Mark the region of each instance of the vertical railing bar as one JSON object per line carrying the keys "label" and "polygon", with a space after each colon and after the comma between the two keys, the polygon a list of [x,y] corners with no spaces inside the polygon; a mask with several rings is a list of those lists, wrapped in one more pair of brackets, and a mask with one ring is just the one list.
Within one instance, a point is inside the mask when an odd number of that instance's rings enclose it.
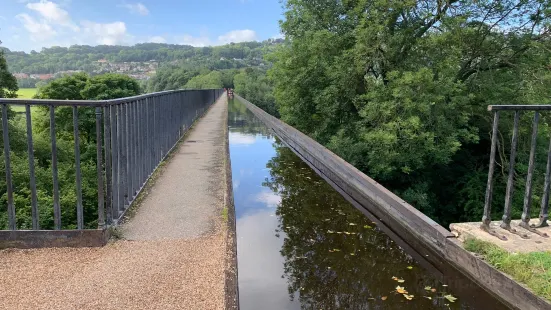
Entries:
{"label": "vertical railing bar", "polygon": [[54,106],[49,106],[50,114],[50,136],[51,140],[52,160],[52,167],[53,189],[53,202],[54,222],[54,226],[55,230],[61,230],[61,213],[60,204],[59,189],[57,157],[57,145],[56,141],[55,118],[55,110]]}
{"label": "vertical railing bar", "polygon": [[8,105],[4,104],[2,106],[2,119],[3,141],[5,161],[6,184],[8,211],[8,225],[10,230],[15,230],[17,229],[15,208],[13,196],[12,174],[11,165],[10,151],[9,134],[8,111]]}
{"label": "vertical railing bar", "polygon": [[73,125],[74,141],[75,163],[76,184],[77,206],[77,229],[82,230],[84,225],[83,224],[83,215],[82,192],[82,182],[80,162],[80,149],[78,119],[78,110],[77,106],[73,106]]}
{"label": "vertical railing bar", "polygon": [[111,160],[113,156],[111,150],[111,111],[110,113],[111,107],[106,105],[103,109],[104,121],[104,143],[105,147],[104,151],[105,161],[105,199],[106,217],[106,221],[107,225],[112,225],[113,221],[112,206],[113,208],[112,199],[112,164]]}
{"label": "vertical railing bar", "polygon": [[34,150],[32,129],[31,110],[30,105],[26,105],[25,107],[27,131],[28,162],[29,164],[30,185],[31,195],[31,202],[32,224],[32,230],[40,230],[39,217],[39,213],[37,199],[37,194],[35,174],[34,157]]}
{"label": "vertical railing bar", "polygon": [[513,197],[514,187],[515,163],[516,157],[516,153],[518,138],[518,132],[520,112],[515,110],[514,119],[514,125],[512,137],[511,150],[509,162],[509,172],[506,193],[504,212],[502,219],[501,228],[511,231],[513,231],[510,225],[511,217],[511,209]]}
{"label": "vertical railing bar", "polygon": [[135,181],[134,177],[135,173],[135,147],[134,142],[135,130],[134,132],[135,119],[133,114],[134,112],[135,102],[129,102],[128,105],[128,166],[128,204],[130,205],[133,200],[135,188]]}
{"label": "vertical railing bar", "polygon": [[491,208],[493,196],[493,178],[495,166],[495,159],[497,144],[497,135],[499,120],[499,111],[494,111],[494,117],[492,130],[491,143],[491,147],[489,167],[487,186],[486,192],[485,199],[484,211],[482,221],[482,229],[488,230],[491,228],[489,227],[491,220]]}
{"label": "vertical railing bar", "polygon": [[121,162],[122,166],[121,173],[122,180],[121,185],[121,193],[122,195],[121,208],[120,212],[126,210],[129,200],[128,191],[129,193],[128,186],[129,179],[128,176],[128,145],[129,147],[128,138],[128,104],[121,104],[121,149],[120,147],[121,155]]}
{"label": "vertical railing bar", "polygon": [[550,226],[547,222],[548,218],[549,199],[549,195],[551,180],[551,134],[550,139],[548,153],[546,170],[544,186],[544,192],[542,197],[541,208],[539,216],[539,223],[533,226],[537,228]]}
{"label": "vertical railing bar", "polygon": [[529,224],[531,217],[532,191],[532,187],[533,175],[535,167],[535,163],[536,149],[538,128],[539,118],[539,112],[535,111],[533,123],[529,161],[524,200],[523,211],[519,225],[521,227],[529,231],[540,235],[544,237],[548,237],[547,234],[536,230]]}
{"label": "vertical railing bar", "polygon": [[102,108],[97,106],[95,111],[96,119],[96,132],[97,166],[97,179],[98,201],[98,228],[102,230],[105,226],[105,216],[104,193],[104,186],[103,163],[103,155],[102,150],[103,146],[102,135]]}
{"label": "vertical railing bar", "polygon": [[119,105],[115,105],[110,107],[111,123],[111,141],[112,163],[112,176],[111,180],[112,194],[112,217],[114,221],[118,220],[120,207],[119,203],[120,201],[119,197],[120,185],[119,173],[120,169],[119,146],[120,129],[118,121],[119,121]]}

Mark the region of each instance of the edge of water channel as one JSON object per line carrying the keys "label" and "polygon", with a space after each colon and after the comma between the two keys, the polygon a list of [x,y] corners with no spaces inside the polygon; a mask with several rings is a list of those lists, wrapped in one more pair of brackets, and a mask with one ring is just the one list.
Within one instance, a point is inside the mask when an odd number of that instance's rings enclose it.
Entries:
{"label": "edge of water channel", "polygon": [[[236,218],[235,213],[235,207],[233,193],[233,187],[231,161],[229,142],[228,111],[226,115],[224,123],[224,135],[225,133],[224,146],[226,155],[224,160],[225,178],[224,207],[226,226],[227,224],[226,245],[227,249],[226,252],[225,285],[225,310],[232,310],[239,309],[239,296],[238,279],[237,256]],[[226,102],[229,106],[229,98]]]}
{"label": "edge of water channel", "polygon": [[509,308],[525,310],[532,309],[551,309],[551,303],[535,294],[527,288],[464,249],[452,233],[376,182],[324,147],[299,131],[267,113],[242,97],[234,95],[242,103],[301,158],[326,180],[350,202],[367,216],[383,224],[379,226],[393,239],[397,238],[396,242],[408,248],[419,255],[413,255],[420,263],[440,277],[454,270],[471,281]]}

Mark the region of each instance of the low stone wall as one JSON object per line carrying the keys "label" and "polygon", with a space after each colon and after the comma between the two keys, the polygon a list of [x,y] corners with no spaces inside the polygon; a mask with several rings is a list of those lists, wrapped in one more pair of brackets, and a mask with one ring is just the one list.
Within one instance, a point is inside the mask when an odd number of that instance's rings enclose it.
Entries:
{"label": "low stone wall", "polygon": [[99,247],[103,246],[108,242],[110,235],[109,230],[105,229],[87,229],[85,230],[49,230],[27,231],[23,230],[13,231],[0,231],[0,249],[13,248],[27,249],[32,248],[55,247]]}
{"label": "low stone wall", "polygon": [[275,118],[241,97],[236,95],[238,99],[246,105],[248,109],[267,125],[281,139],[296,153],[311,166],[357,208],[366,213],[372,214],[386,226],[385,232],[392,237],[397,236],[410,247],[423,254],[422,256],[441,274],[447,273],[445,265],[450,265],[471,281],[510,308],[515,309],[551,309],[551,304],[545,300],[535,295],[526,288],[464,249],[452,233],[431,219],[327,149],[315,141],[294,128]]}

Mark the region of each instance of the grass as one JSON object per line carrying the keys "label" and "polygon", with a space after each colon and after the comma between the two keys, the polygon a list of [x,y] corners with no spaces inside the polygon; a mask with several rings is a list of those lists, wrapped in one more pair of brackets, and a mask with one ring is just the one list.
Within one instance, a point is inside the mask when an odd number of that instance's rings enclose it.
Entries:
{"label": "grass", "polygon": [[37,88],[20,88],[18,92],[17,91],[18,97],[18,98],[23,99],[32,99],[33,97],[37,92]]}
{"label": "grass", "polygon": [[225,223],[226,222],[228,221],[228,208],[226,207],[225,206],[222,210],[222,217]]}
{"label": "grass", "polygon": [[[36,94],[38,89],[36,88],[20,88],[17,93],[18,95],[18,99],[32,99],[35,94]],[[21,113],[25,112],[25,106],[21,105],[11,105],[11,108],[14,112]],[[35,109],[35,106],[32,106],[31,109]]]}
{"label": "grass", "polygon": [[467,239],[465,242],[465,249],[481,255],[484,260],[501,271],[509,275],[519,282],[523,283],[539,296],[551,301],[551,252],[514,253],[510,253],[491,243],[475,239]]}

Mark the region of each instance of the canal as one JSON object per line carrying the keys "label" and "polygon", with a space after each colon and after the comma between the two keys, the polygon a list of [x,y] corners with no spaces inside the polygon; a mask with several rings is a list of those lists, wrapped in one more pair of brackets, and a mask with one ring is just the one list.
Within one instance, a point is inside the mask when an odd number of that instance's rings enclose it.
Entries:
{"label": "canal", "polygon": [[452,281],[455,285],[441,282],[415,258],[417,253],[407,253],[378,226],[348,202],[323,179],[279,140],[238,100],[231,100],[229,104],[229,136],[236,221],[239,297],[241,309],[410,309],[503,309],[501,305],[468,281]]}

